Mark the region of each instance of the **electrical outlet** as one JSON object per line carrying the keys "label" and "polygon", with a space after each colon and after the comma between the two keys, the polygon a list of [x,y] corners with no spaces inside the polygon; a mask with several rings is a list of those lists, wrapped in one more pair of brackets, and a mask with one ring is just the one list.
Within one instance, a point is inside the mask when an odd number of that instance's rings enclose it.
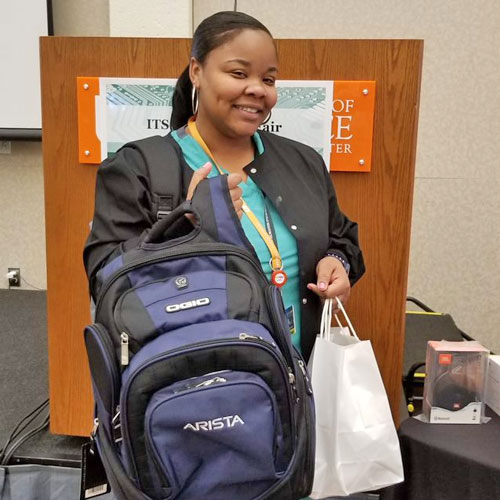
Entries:
{"label": "electrical outlet", "polygon": [[16,273],[13,278],[9,278],[9,286],[12,287],[20,287],[21,285],[21,281],[20,268],[8,268],[8,273],[12,272]]}
{"label": "electrical outlet", "polygon": [[11,141],[5,140],[0,140],[0,154],[11,154]]}

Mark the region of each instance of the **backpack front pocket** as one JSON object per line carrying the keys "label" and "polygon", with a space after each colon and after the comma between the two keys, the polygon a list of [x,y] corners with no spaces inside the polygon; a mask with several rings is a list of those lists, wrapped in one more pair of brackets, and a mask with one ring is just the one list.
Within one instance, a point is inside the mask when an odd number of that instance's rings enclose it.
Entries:
{"label": "backpack front pocket", "polygon": [[158,475],[157,485],[165,482],[173,488],[172,500],[219,500],[223,498],[235,498],[242,500],[255,498],[278,481],[283,467],[282,453],[283,436],[275,396],[263,379],[252,373],[227,370],[178,382],[155,393],[148,406],[145,417],[146,446],[151,465],[150,470],[152,475]]}
{"label": "backpack front pocket", "polygon": [[188,325],[230,319],[254,321],[257,317],[257,295],[254,284],[242,274],[212,270],[195,272],[156,281],[134,287],[125,293],[118,301],[115,308],[115,321],[121,333],[125,333],[129,338],[132,351],[136,351],[140,346],[161,334]]}

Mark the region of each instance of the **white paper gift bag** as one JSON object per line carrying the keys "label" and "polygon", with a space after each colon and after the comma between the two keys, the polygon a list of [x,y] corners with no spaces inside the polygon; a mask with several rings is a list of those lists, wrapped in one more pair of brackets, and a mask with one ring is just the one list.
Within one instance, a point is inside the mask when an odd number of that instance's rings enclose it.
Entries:
{"label": "white paper gift bag", "polygon": [[404,481],[404,476],[400,448],[387,397],[370,342],[359,339],[341,303],[337,300],[349,326],[343,328],[335,314],[339,328],[331,328],[333,303],[330,299],[325,302],[321,325],[321,331],[316,340],[309,364],[316,407],[316,441],[315,474],[312,498],[317,499],[374,490]]}

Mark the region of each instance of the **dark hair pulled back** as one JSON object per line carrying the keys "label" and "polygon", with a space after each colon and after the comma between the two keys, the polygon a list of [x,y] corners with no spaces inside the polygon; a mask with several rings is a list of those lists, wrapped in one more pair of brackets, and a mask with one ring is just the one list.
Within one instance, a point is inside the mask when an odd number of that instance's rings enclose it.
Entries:
{"label": "dark hair pulled back", "polygon": [[[191,55],[201,64],[203,64],[208,54],[212,51],[238,35],[241,31],[248,29],[264,31],[272,37],[268,29],[260,22],[256,19],[242,12],[224,11],[215,14],[203,20],[194,33],[192,42]],[[184,126],[192,115],[192,85],[189,75],[189,64],[180,76],[178,80],[174,91],[172,107],[173,107],[171,119],[171,131]]]}

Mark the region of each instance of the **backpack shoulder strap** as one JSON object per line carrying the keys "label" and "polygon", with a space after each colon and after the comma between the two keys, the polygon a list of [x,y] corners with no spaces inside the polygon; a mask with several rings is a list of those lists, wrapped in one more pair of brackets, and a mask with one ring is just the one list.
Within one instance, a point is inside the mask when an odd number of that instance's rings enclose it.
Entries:
{"label": "backpack shoulder strap", "polygon": [[182,202],[182,168],[178,152],[175,147],[173,139],[169,136],[153,136],[148,138],[129,143],[128,146],[133,148],[139,152],[143,158],[149,174],[149,182],[154,205],[153,209],[156,213],[156,220],[160,219],[164,217],[174,210]]}

